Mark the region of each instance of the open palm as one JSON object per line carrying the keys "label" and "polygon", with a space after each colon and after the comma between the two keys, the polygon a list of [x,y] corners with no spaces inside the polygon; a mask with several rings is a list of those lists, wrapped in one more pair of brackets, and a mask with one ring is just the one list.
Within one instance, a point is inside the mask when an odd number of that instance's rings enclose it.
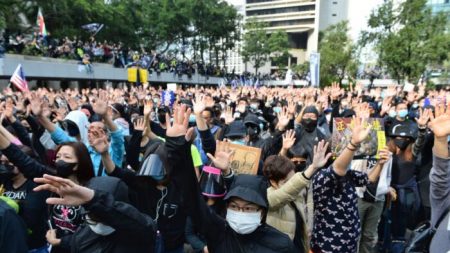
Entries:
{"label": "open palm", "polygon": [[443,105],[438,105],[435,110],[435,115],[431,114],[430,112],[431,120],[429,124],[430,129],[432,130],[436,137],[444,137],[449,135],[450,133],[450,104],[449,104],[446,109]]}
{"label": "open palm", "polygon": [[54,176],[46,175],[46,174],[41,178],[36,178],[33,180],[37,183],[42,184],[33,189],[36,191],[41,191],[45,190],[50,191],[57,194],[60,198],[52,197],[46,200],[47,204],[54,205],[65,205],[76,206],[84,204],[91,200],[94,196],[94,191],[88,188],[78,185],[70,180]]}

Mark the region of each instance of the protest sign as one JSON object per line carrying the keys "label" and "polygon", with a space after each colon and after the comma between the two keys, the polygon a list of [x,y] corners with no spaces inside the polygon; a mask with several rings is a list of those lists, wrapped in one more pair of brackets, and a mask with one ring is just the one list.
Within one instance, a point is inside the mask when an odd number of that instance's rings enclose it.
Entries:
{"label": "protest sign", "polygon": [[229,145],[229,148],[234,151],[231,163],[231,167],[235,174],[251,174],[256,175],[258,170],[259,164],[261,157],[261,149],[259,148],[251,147],[243,145],[235,144],[231,143],[219,142],[217,149],[221,149],[221,145]]}
{"label": "protest sign", "polygon": [[[371,130],[366,140],[361,143],[355,154],[355,158],[359,159],[364,158],[377,158],[378,151],[386,145],[386,141],[384,129],[384,123],[383,119],[375,118],[370,118],[365,123],[370,125]],[[332,151],[335,157],[339,156],[340,154],[346,147],[350,141],[352,136],[352,127],[353,127],[351,118],[335,118],[333,123],[332,146]]]}

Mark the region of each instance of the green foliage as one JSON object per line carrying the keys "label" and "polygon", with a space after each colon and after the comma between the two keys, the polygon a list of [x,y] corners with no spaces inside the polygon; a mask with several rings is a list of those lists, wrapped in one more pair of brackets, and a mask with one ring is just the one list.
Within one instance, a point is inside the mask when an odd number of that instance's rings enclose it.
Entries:
{"label": "green foliage", "polygon": [[281,30],[275,32],[269,35],[266,30],[267,24],[256,20],[255,18],[250,18],[244,26],[245,31],[243,38],[243,46],[241,52],[241,54],[245,63],[252,62],[256,74],[258,73],[258,69],[264,65],[269,60],[269,56],[271,56],[276,65],[281,69],[285,67],[289,57],[290,57],[288,36],[286,32]]}
{"label": "green foliage", "polygon": [[248,20],[244,27],[245,31],[243,38],[244,45],[243,45],[241,53],[244,61],[246,63],[251,61],[255,69],[255,73],[258,74],[258,69],[264,65],[268,59],[270,52],[270,47],[268,41],[268,37],[265,30],[267,23],[259,22],[253,18]]}
{"label": "green foliage", "polygon": [[307,61],[301,64],[296,64],[291,66],[291,68],[292,72],[298,75],[301,79],[305,79],[309,71],[309,67],[310,63]]}
{"label": "green foliage", "polygon": [[378,51],[379,57],[379,64],[385,68],[394,78],[400,81],[406,79],[412,82],[416,82],[429,65],[441,65],[448,57],[447,53],[450,49],[450,34],[444,32],[447,26],[448,21],[444,15],[432,15],[430,10],[426,5],[427,0],[410,0],[402,2],[396,10],[392,0],[389,0],[371,14],[368,24],[370,30],[363,32],[360,41],[363,46],[369,44],[373,43]]}
{"label": "green foliage", "polygon": [[328,85],[334,82],[342,82],[346,75],[351,76],[355,74],[357,67],[357,63],[356,56],[357,52],[356,47],[352,42],[348,35],[348,21],[343,21],[329,27],[325,30],[319,43],[320,61],[320,80],[323,85]]}
{"label": "green foliage", "polygon": [[[76,36],[88,39],[90,34],[81,29],[81,26],[90,23],[101,23],[105,25],[102,31],[96,35],[96,39],[100,41],[105,40],[124,43],[126,45],[134,48],[157,49],[164,52],[171,46],[181,43],[186,44],[198,52],[208,50],[224,51],[233,48],[240,35],[240,17],[235,9],[225,1],[213,0],[112,0],[110,4],[105,4],[104,0],[0,0],[0,30],[3,26],[13,32],[30,32],[35,25],[38,8],[41,6],[47,29],[53,36],[59,38]],[[24,28],[17,26],[19,14],[25,15],[28,20],[29,26]]]}
{"label": "green foliage", "polygon": [[279,30],[274,33],[271,34],[269,40],[268,39],[269,48],[271,55],[272,59],[278,67],[279,68],[281,69],[287,66],[284,64],[287,63],[290,56],[289,51],[288,53],[289,45],[288,36],[286,32],[287,31]]}

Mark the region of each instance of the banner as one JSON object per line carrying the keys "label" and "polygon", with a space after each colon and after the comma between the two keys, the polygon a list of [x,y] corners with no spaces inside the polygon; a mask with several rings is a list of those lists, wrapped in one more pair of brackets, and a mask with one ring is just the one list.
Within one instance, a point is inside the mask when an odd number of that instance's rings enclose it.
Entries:
{"label": "banner", "polygon": [[[371,130],[368,137],[361,144],[359,148],[355,153],[355,158],[359,159],[378,158],[377,155],[379,151],[386,145],[386,141],[384,129],[384,120],[379,118],[369,118],[365,123],[370,125]],[[333,124],[332,145],[332,152],[335,157],[339,156],[342,151],[346,148],[351,139],[352,135],[352,118],[334,118]]]}
{"label": "banner", "polygon": [[311,53],[310,56],[310,74],[311,86],[316,87],[318,87],[320,84],[320,53]]}

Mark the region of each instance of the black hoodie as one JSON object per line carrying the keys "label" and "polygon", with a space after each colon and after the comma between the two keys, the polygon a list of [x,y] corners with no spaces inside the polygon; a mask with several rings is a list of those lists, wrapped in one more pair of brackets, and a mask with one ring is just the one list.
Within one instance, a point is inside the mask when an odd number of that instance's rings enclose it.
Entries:
{"label": "black hoodie", "polygon": [[113,233],[105,236],[99,235],[93,232],[90,227],[86,224],[81,225],[77,231],[73,234],[71,244],[71,252],[96,253],[106,252],[110,253],[135,252],[153,252],[154,248],[155,228],[154,221],[148,216],[140,212],[128,203],[128,188],[124,182],[117,178],[111,177],[98,177],[90,180],[88,187],[95,190],[94,198],[83,206],[88,213],[90,217],[96,217],[96,220],[115,229]]}

